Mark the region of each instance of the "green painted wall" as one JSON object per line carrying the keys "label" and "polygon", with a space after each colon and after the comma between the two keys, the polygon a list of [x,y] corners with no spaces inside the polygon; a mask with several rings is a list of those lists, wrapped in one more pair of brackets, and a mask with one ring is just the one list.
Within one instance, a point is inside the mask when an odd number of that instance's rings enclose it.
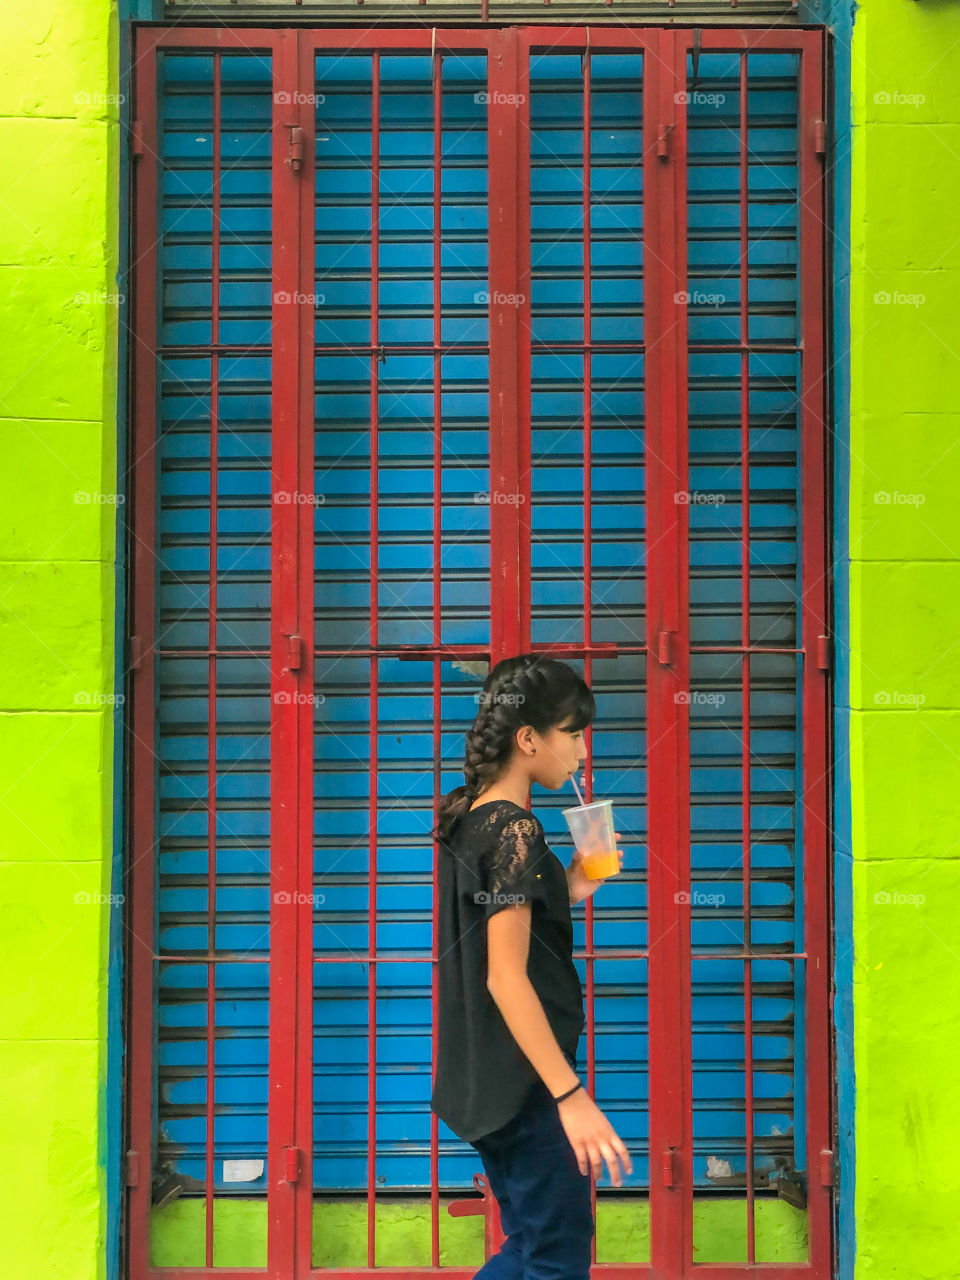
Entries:
{"label": "green painted wall", "polygon": [[0,1202],[4,1207],[3,1275],[8,1280],[83,1280],[105,1273],[106,982],[111,850],[115,503],[118,188],[117,23],[110,0],[19,0],[4,7],[0,48],[0,153],[3,157],[0,221],[0,692],[0,938],[5,978],[0,999],[2,1106],[0,1110]]}
{"label": "green painted wall", "polygon": [[[431,1254],[430,1207],[426,1198],[381,1198],[376,1206],[376,1265],[429,1267]],[[367,1207],[364,1199],[347,1200],[326,1199],[314,1204],[312,1257],[316,1267],[365,1267]],[[214,1211],[214,1264],[218,1266],[266,1266],[266,1209],[265,1200],[220,1197]],[[600,1194],[597,1205],[597,1262],[602,1263],[649,1263],[650,1254],[649,1213],[646,1197],[605,1198]],[[206,1220],[202,1198],[181,1199],[153,1213],[151,1255],[155,1264],[165,1266],[203,1266]],[[697,1198],[694,1208],[694,1257],[701,1262],[735,1262],[747,1259],[746,1213],[743,1201],[733,1196],[719,1199]],[[783,1200],[760,1200],[756,1206],[756,1260],[779,1263],[803,1262],[807,1259],[806,1216]],[[440,1265],[481,1266],[484,1259],[483,1220],[481,1216],[455,1217],[448,1214],[449,1197],[440,1197]]]}
{"label": "green painted wall", "polygon": [[864,0],[856,14],[852,51],[852,115],[850,612],[851,784],[854,897],[854,1030],[856,1073],[856,1275],[886,1280],[898,1276],[943,1280],[957,1275],[960,1112],[956,1099],[960,980],[960,928],[956,909],[960,772],[960,330],[957,317],[960,268],[960,5],[922,0]]}

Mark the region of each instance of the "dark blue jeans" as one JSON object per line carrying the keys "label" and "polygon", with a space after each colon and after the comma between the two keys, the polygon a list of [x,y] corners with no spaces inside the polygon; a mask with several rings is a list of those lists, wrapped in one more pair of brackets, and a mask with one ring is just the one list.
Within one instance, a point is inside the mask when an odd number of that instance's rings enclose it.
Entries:
{"label": "dark blue jeans", "polygon": [[503,1230],[508,1238],[498,1252],[476,1273],[475,1280],[590,1280],[591,1244],[595,1229],[592,1209],[590,1175],[581,1175],[574,1152],[559,1117],[557,1106],[543,1082],[538,1080],[523,1107],[505,1126],[472,1142],[481,1158],[489,1185],[499,1205]]}

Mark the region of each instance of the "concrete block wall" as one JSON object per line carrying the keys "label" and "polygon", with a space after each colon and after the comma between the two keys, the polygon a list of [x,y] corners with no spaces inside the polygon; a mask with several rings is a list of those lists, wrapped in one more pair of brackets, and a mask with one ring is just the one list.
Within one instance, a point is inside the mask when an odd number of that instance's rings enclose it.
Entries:
{"label": "concrete block wall", "polygon": [[960,241],[960,6],[923,0],[864,0],[856,9],[850,58],[852,73],[850,288],[849,746],[853,924],[853,1018],[856,1079],[856,1275],[886,1280],[899,1276],[941,1280],[957,1275],[960,1235],[955,1208],[960,1182],[955,1154],[960,1134],[954,1084],[960,1024],[960,920],[958,900],[960,765]]}
{"label": "concrete block wall", "polygon": [[113,771],[116,475],[118,159],[117,16],[111,0],[20,0],[4,7],[0,22],[0,436],[0,939],[5,977],[0,992],[0,1075],[4,1081],[0,1122],[0,1196],[5,1226],[0,1269],[8,1280],[87,1280],[105,1275],[107,1252],[107,1007],[113,804]]}

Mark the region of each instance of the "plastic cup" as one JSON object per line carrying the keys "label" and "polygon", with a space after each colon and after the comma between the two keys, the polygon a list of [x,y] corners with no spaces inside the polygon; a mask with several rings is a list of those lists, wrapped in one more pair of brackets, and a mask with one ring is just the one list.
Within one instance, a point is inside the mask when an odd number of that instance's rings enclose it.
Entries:
{"label": "plastic cup", "polygon": [[591,879],[602,879],[618,874],[620,870],[611,801],[603,800],[565,809],[563,813],[577,848],[582,854],[581,864],[586,876]]}

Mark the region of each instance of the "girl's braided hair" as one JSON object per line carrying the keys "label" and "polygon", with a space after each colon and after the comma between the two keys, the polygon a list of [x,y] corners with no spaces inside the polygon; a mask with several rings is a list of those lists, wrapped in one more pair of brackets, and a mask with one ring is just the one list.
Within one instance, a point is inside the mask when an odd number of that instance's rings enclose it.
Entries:
{"label": "girl's braided hair", "polygon": [[524,654],[499,661],[489,673],[477,698],[479,709],[465,740],[464,784],[445,795],[439,803],[437,826],[433,833],[443,846],[449,839],[457,822],[481,793],[490,787],[506,766],[513,752],[517,730],[528,724],[542,734],[562,724],[574,730],[585,728],[592,720],[595,712],[595,701],[588,686],[576,671],[565,662],[539,654]]}

